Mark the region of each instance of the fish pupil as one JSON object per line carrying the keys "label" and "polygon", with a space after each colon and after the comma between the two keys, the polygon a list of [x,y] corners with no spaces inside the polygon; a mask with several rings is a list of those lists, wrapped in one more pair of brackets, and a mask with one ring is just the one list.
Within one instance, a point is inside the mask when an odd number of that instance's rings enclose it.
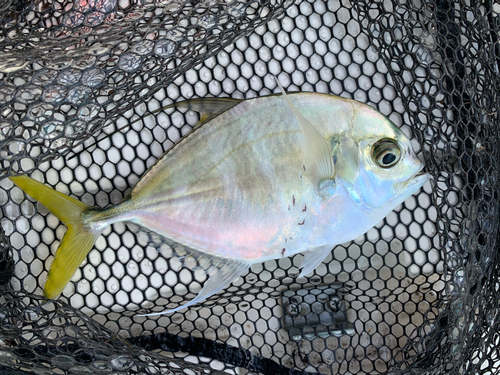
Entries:
{"label": "fish pupil", "polygon": [[392,153],[388,153],[384,155],[382,159],[382,163],[385,165],[389,165],[393,163],[396,159],[396,155]]}

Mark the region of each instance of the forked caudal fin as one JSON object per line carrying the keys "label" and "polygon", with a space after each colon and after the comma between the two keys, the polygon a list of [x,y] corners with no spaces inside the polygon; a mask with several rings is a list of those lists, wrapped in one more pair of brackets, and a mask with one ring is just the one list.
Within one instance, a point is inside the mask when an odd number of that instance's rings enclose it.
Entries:
{"label": "forked caudal fin", "polygon": [[48,299],[53,299],[57,298],[92,248],[95,242],[102,232],[102,230],[96,231],[86,228],[82,220],[82,213],[93,208],[88,205],[55,190],[27,176],[15,176],[10,178],[16,185],[33,198],[40,202],[65,224],[68,228],[56,252],[55,258],[52,264],[49,272],[47,281],[44,287],[44,294]]}

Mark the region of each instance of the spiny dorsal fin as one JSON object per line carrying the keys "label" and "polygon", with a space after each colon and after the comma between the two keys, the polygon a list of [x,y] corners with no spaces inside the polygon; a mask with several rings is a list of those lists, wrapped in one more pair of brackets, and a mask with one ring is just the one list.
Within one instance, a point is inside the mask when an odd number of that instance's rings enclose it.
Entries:
{"label": "spiny dorsal fin", "polygon": [[335,170],[331,148],[325,138],[321,135],[310,121],[305,118],[293,104],[276,77],[276,81],[282,92],[284,98],[300,125],[305,138],[304,159],[305,157],[304,164],[306,171],[311,177],[316,191],[319,191],[320,185],[322,181],[335,179]]}

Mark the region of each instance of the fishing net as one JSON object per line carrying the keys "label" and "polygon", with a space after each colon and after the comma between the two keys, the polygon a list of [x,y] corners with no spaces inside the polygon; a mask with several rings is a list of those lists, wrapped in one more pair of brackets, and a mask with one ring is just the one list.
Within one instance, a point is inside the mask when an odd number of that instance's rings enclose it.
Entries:
{"label": "fishing net", "polygon": [[[310,371],[326,374],[499,374],[498,294],[499,156],[498,116],[500,83],[500,7],[499,2],[394,0],[383,1],[177,0],[62,0],[12,1],[0,2],[0,285],[0,373],[7,374],[174,374],[230,373],[297,374]],[[200,304],[177,313],[155,317],[141,317],[137,314],[175,307],[194,297],[207,278],[203,268],[179,246],[131,225],[116,224],[102,235],[57,302],[41,298],[41,289],[65,226],[5,178],[14,173],[27,173],[50,186],[94,206],[103,207],[119,203],[153,163],[199,121],[197,112],[161,108],[171,103],[197,97],[251,98],[277,92],[274,74],[286,90],[331,93],[370,104],[387,116],[411,138],[433,179],[366,234],[349,243],[339,245],[312,275],[298,279],[301,255],[256,265],[229,287]]]}

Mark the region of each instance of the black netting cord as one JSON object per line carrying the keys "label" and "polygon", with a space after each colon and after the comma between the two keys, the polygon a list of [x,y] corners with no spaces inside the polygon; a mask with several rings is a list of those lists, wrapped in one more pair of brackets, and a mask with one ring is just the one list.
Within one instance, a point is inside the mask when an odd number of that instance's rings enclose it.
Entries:
{"label": "black netting cord", "polygon": [[256,373],[283,375],[304,375],[308,373],[288,368],[280,365],[273,360],[253,355],[250,351],[241,348],[237,348],[205,339],[192,337],[183,337],[166,333],[150,335],[132,338],[127,340],[133,344],[143,348],[148,351],[160,349],[175,352],[179,351],[184,352],[188,352],[193,355],[201,356],[216,359],[225,363],[240,367]]}
{"label": "black netting cord", "polygon": [[[100,352],[103,360],[102,364],[104,371],[111,356],[120,353],[119,362],[131,363],[122,367],[129,374],[141,373],[144,369],[160,369],[166,365],[162,363],[166,359],[152,352],[159,349],[170,352],[188,352],[192,355],[212,358],[227,364],[247,369],[261,374],[296,375],[307,374],[304,372],[287,368],[272,360],[256,356],[244,349],[232,347],[206,339],[191,337],[185,337],[164,333],[131,338],[126,341],[76,309],[62,301],[47,301],[42,297],[24,292],[13,293],[8,282],[13,273],[14,265],[11,255],[12,249],[0,226],[0,288],[2,306],[0,310],[0,330],[4,348],[9,348],[13,358],[12,368],[0,363],[0,374],[13,375],[32,374],[16,367],[16,363],[23,367],[31,363],[34,369],[41,367],[49,368],[55,362],[62,369],[74,369],[78,364],[85,365],[99,363]],[[179,360],[172,361],[182,368],[201,370],[204,365],[195,365]],[[29,339],[23,338],[30,326],[35,335]],[[211,373],[218,374],[220,372],[210,369]]]}
{"label": "black netting cord", "polygon": [[[411,332],[404,332],[410,339],[390,361],[390,374],[498,374],[500,290],[499,277],[499,136],[500,80],[498,63],[500,59],[498,5],[490,0],[480,3],[440,0],[433,2],[403,1],[382,3],[364,0],[353,4],[365,28],[371,32],[370,39],[388,68],[388,85],[393,85],[399,93],[414,137],[420,142],[427,167],[434,177],[432,203],[438,213],[437,226],[440,251],[445,261],[443,278],[446,284],[437,303],[426,311],[424,321]],[[189,24],[176,29],[172,19],[194,19],[203,2],[180,2],[160,17],[153,13],[159,3],[141,2],[142,13],[137,15],[129,8],[119,10],[134,17],[121,19],[116,7],[107,11],[121,31],[119,35],[103,26],[93,28],[75,27],[76,32],[67,37],[62,15],[48,2],[21,2],[0,5],[0,10],[7,10],[0,24],[0,49],[14,53],[13,65],[28,59],[26,68],[0,74],[0,109],[3,115],[0,130],[0,179],[15,171],[30,172],[45,160],[67,153],[88,137],[98,135],[101,128],[125,111],[152,97],[156,91],[255,27],[280,14],[292,2],[253,1],[249,3],[254,12],[219,15],[223,3],[203,10],[218,16],[224,27]],[[181,368],[197,373],[204,371],[219,372],[203,364],[193,365],[177,359],[171,361],[150,352],[154,350],[188,351],[194,355],[206,356],[262,373],[299,374],[271,360],[253,355],[251,351],[207,339],[162,333],[125,340],[79,311],[60,301],[48,303],[41,298],[24,292],[14,293],[3,286],[0,307],[1,373],[11,374],[38,373],[45,375],[55,368],[63,372],[85,373],[90,365],[104,372],[176,371]],[[57,90],[38,96],[39,85],[51,77],[54,56],[64,62],[63,48],[96,48],[107,42],[111,49],[76,62],[91,90],[88,97],[63,103],[56,101]],[[151,53],[141,60],[146,71],[133,70],[130,64],[117,68],[119,56],[130,52],[131,46],[150,32],[155,22],[173,30],[170,35],[155,35],[170,41],[166,46],[173,50]],[[10,245],[5,237],[0,235],[0,285],[11,279],[13,268]],[[26,112],[37,105],[66,116],[64,121],[49,117],[33,125]],[[95,102],[99,102],[98,115],[82,125],[80,118]],[[26,97],[23,86],[34,88],[35,98]],[[291,366],[305,368],[305,361],[291,360]],[[71,91],[77,86],[62,87],[59,81],[55,89]],[[418,51],[424,51],[431,60],[419,59]],[[42,18],[29,19],[28,13],[33,10]],[[254,17],[267,6],[264,18]],[[227,297],[239,288],[231,287],[223,298]],[[35,161],[22,166],[23,157]],[[456,203],[450,199],[451,192],[458,197]],[[264,288],[260,286],[250,293],[257,294]],[[395,31],[403,29],[408,33],[401,36]],[[213,305],[219,297],[215,296],[209,302]]]}
{"label": "black netting cord", "polygon": [[[215,1],[207,5],[199,1],[176,1],[162,13],[158,14],[156,1],[138,1],[121,10],[117,0],[104,0],[96,3],[103,4],[106,20],[93,27],[78,23],[73,29],[67,26],[76,21],[64,17],[59,7],[44,1],[29,3],[7,3],[7,10],[0,20],[0,50],[9,53],[10,73],[0,72],[0,109],[2,116],[0,143],[0,180],[14,173],[26,173],[34,170],[43,162],[67,154],[91,136],[98,135],[104,126],[111,124],[120,115],[153,97],[156,92],[167,86],[191,68],[219,52],[245,34],[281,15],[292,2],[254,0],[247,2],[227,4],[223,1]],[[142,55],[131,47],[146,39],[156,52]],[[34,125],[27,112],[28,107],[35,108],[37,103],[40,107],[36,110],[38,118],[45,110],[44,119]],[[66,66],[68,75],[56,80],[53,74]],[[27,167],[23,160],[30,159],[34,162]],[[209,24],[201,17],[211,17]]]}
{"label": "black netting cord", "polygon": [[12,276],[14,272],[14,262],[12,258],[12,248],[1,226],[0,227],[0,286],[1,290],[7,290],[10,286],[10,281]]}
{"label": "black netting cord", "polygon": [[[197,375],[207,371],[216,374],[224,374],[204,364],[193,364],[180,359],[170,359],[153,352],[148,352],[142,347],[131,344],[77,309],[60,300],[56,301],[47,301],[43,297],[24,292],[12,292],[8,283],[0,286],[0,326],[2,349],[2,357],[0,361],[0,373],[9,375],[34,374],[49,374],[53,371],[62,371],[69,374],[88,373],[90,364],[99,373],[116,371],[128,374],[143,374],[170,373],[187,374],[183,370],[189,369]],[[11,248],[0,226],[0,277],[13,272],[13,264],[10,257]]]}
{"label": "black netting cord", "polygon": [[[430,68],[440,68],[442,77],[434,83],[443,95],[442,105],[450,112],[446,118],[434,118],[431,112],[426,114],[426,125],[415,124],[416,136],[421,139],[425,138],[417,129],[427,129],[433,121],[450,126],[459,138],[456,146],[448,145],[445,154],[434,153],[433,147],[437,138],[430,145],[429,154],[423,146],[427,167],[435,174],[435,182],[440,180],[440,172],[463,179],[464,187],[461,204],[441,211],[441,243],[445,259],[445,273],[451,277],[440,304],[441,312],[437,318],[429,316],[402,350],[403,360],[393,362],[392,374],[430,374],[487,373],[488,367],[495,374],[494,362],[485,358],[498,358],[497,341],[499,320],[497,312],[500,306],[498,295],[499,286],[498,223],[497,215],[499,206],[498,119],[500,77],[498,73],[498,21],[492,18],[491,2],[487,2],[488,20],[477,10],[477,22],[473,25],[467,14],[476,10],[452,1],[440,0],[434,3],[427,3],[422,9],[422,14],[427,11],[433,21],[438,45],[436,51],[442,59],[426,69],[428,81],[435,80]],[[382,36],[398,12],[387,12],[383,6],[364,2],[359,10],[369,18],[370,26],[379,26]],[[413,87],[405,87],[403,72],[396,70],[389,71],[395,83],[401,87],[403,95],[408,97],[404,104],[409,114],[414,112],[416,120],[426,110],[412,103],[419,92]],[[410,52],[408,45],[398,49],[382,37],[376,39],[386,64],[393,66]],[[452,188],[454,184],[448,177],[447,185]],[[417,21],[418,27],[427,28]],[[464,46],[464,38],[470,39]],[[496,350],[495,355],[487,350]]]}

